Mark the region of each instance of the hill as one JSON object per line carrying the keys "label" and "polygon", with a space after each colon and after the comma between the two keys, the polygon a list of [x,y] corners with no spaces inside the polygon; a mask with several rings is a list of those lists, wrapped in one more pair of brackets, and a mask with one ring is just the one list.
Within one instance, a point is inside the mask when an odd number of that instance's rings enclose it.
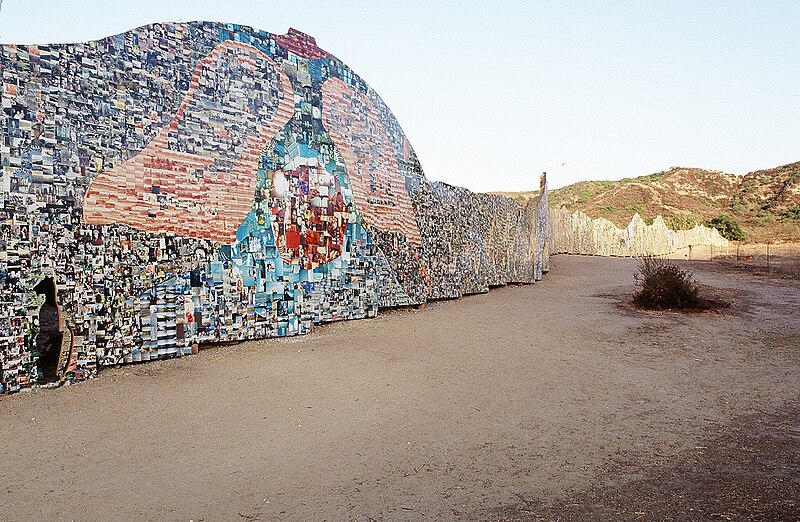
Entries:
{"label": "hill", "polygon": [[[552,207],[565,206],[571,210],[581,210],[593,218],[604,217],[621,227],[628,225],[633,214],[638,213],[648,222],[660,214],[670,228],[677,230],[690,228],[719,216],[727,215],[740,224],[750,242],[780,241],[800,241],[800,162],[739,175],[701,169],[676,167],[669,170],[634,178],[626,178],[616,181],[586,181],[549,191],[549,202]],[[505,193],[525,203],[534,193],[526,192],[513,194]]]}

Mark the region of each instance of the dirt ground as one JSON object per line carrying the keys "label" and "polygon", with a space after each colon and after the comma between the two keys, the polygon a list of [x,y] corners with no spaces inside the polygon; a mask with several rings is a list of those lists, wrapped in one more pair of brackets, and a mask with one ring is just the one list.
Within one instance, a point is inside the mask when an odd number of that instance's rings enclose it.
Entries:
{"label": "dirt ground", "polygon": [[429,304],[426,309],[385,312],[376,319],[326,325],[304,338],[265,341],[205,350],[197,356],[106,370],[96,379],[76,386],[0,397],[0,520],[587,520],[800,520],[800,279],[794,270],[771,270],[720,262],[685,262],[716,297],[732,303],[727,309],[699,313],[641,312],[630,308],[635,260],[556,256],[544,281],[531,286],[501,288],[484,295]]}

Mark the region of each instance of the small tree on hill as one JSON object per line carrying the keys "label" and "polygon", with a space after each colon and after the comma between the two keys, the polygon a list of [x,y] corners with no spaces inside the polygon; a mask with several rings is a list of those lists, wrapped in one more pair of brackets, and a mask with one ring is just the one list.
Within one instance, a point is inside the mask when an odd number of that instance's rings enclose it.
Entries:
{"label": "small tree on hill", "polygon": [[717,229],[724,238],[733,241],[741,241],[746,239],[746,235],[737,221],[727,215],[722,215],[715,217],[705,223],[706,226]]}

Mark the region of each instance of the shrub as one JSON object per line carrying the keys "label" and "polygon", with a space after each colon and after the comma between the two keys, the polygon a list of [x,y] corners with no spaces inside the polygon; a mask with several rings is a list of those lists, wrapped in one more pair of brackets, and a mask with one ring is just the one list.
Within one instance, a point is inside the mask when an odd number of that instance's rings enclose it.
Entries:
{"label": "shrub", "polygon": [[729,240],[738,241],[745,240],[746,236],[739,223],[729,216],[725,215],[720,215],[709,220],[705,225],[712,228],[716,228],[723,237]]}
{"label": "shrub", "polygon": [[698,222],[691,216],[680,214],[668,214],[663,216],[663,218],[667,227],[672,230],[688,230],[693,228]]}
{"label": "shrub", "polygon": [[637,272],[634,276],[634,281],[639,290],[634,297],[634,303],[645,308],[695,308],[700,306],[699,291],[691,273],[681,269],[677,266],[668,262],[662,258],[651,256],[644,256],[640,261]]}
{"label": "shrub", "polygon": [[578,197],[578,203],[582,203],[586,202],[589,198],[591,198],[593,194],[592,190],[588,189],[584,189],[579,192]]}
{"label": "shrub", "polygon": [[800,222],[800,205],[793,207],[786,210],[781,213],[782,220]]}

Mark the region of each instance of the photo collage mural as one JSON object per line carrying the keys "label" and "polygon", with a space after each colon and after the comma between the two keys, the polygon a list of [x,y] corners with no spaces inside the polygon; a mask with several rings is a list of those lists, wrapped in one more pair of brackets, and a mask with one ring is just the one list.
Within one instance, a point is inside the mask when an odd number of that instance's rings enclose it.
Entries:
{"label": "photo collage mural", "polygon": [[314,39],[293,29],[283,36],[232,24],[194,22],[150,25],[101,40],[71,44],[2,46],[2,99],[0,156],[0,394],[89,378],[101,367],[191,354],[201,344],[307,334],[315,323],[374,317],[380,308],[422,304],[431,299],[454,298],[511,282],[532,283],[542,261],[546,218],[533,202],[525,207],[503,196],[481,194],[426,179],[409,141],[380,97],[342,62],[317,46]]}

